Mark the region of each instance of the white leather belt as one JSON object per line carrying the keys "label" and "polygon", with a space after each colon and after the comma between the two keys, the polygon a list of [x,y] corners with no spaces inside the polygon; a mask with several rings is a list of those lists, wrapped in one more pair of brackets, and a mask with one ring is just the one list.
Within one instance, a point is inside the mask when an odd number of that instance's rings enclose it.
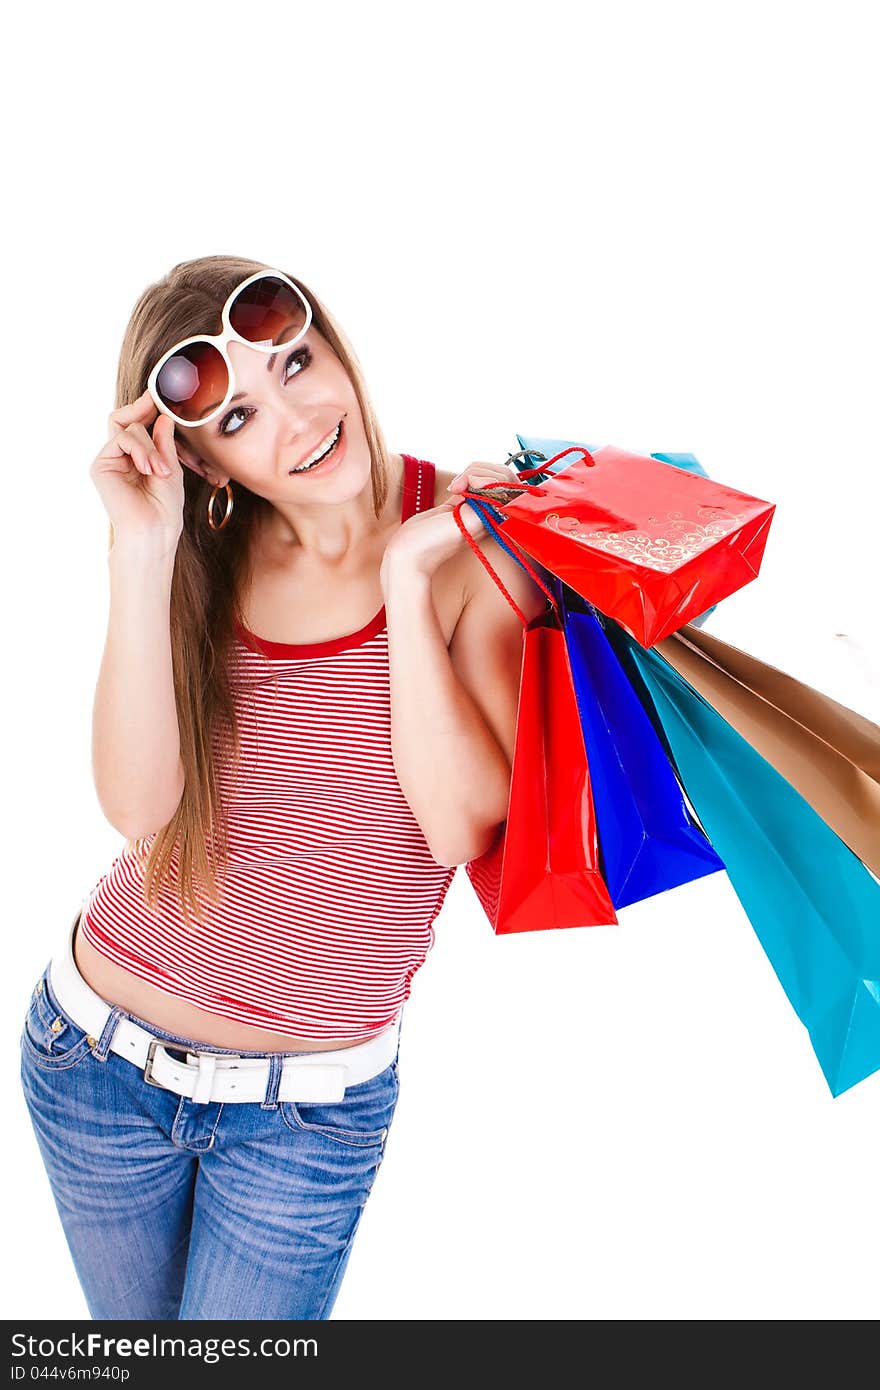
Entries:
{"label": "white leather belt", "polygon": [[[118,1019],[109,1048],[144,1071],[144,1081],[197,1101],[230,1103],[262,1101],[266,1095],[270,1069],[269,1055],[247,1056],[183,1044],[140,1026],[123,1013]],[[278,1094],[278,1101],[331,1102],[343,1100],[346,1088],[370,1079],[386,1068],[397,1056],[401,1017],[376,1037],[343,1049],[312,1052],[283,1058]],[[111,1005],[93,990],[78,971],[73,952],[73,941],[80,914],[78,910],[62,950],[53,957],[49,972],[50,984],[60,1006],[90,1037],[95,1047],[111,1013]],[[169,1054],[169,1049],[186,1057]]]}

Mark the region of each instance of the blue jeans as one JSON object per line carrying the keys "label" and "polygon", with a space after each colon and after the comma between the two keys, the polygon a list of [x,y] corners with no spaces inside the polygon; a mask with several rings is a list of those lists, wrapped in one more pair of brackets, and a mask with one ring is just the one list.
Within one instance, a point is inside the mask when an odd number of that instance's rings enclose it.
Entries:
{"label": "blue jeans", "polygon": [[[342,1102],[279,1102],[276,1088],[284,1053],[240,1052],[241,1056],[269,1056],[273,1059],[266,1099],[261,1102],[199,1103],[145,1082],[141,1069],[107,1048],[119,1015],[112,1016],[93,1050],[84,1031],[58,1005],[46,967],[32,995],[21,1036],[21,1077],[25,1099],[79,1281],[93,1319],[327,1319],[335,1302],[362,1213],[380,1165],[399,1092],[398,1058],[374,1078],[348,1087]],[[175,1037],[134,1015],[126,1014],[158,1037]],[[184,1046],[228,1054],[192,1039],[176,1038]]]}

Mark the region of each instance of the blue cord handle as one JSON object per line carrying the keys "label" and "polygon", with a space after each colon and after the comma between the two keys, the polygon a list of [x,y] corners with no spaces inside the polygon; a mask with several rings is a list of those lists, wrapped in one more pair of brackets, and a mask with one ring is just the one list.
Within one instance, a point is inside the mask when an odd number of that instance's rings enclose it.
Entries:
{"label": "blue cord handle", "polygon": [[[504,515],[498,508],[483,500],[478,501],[470,498],[462,499],[475,510],[481,517],[490,533],[501,547],[512,556],[524,571],[528,572],[520,557],[503,541],[492,523],[488,519],[486,513],[491,513],[498,522],[503,521]],[[603,630],[607,630],[607,617],[589,601],[584,600],[588,612],[592,614],[598,621]],[[557,585],[564,589],[564,584],[554,575]]]}
{"label": "blue cord handle", "polygon": [[481,517],[487,529],[501,547],[528,573],[527,569],[518,555],[502,540],[495,527],[485,513],[491,513],[494,517],[496,522],[504,521],[504,514],[491,504],[484,500],[478,501],[471,498],[462,499],[475,510]]}

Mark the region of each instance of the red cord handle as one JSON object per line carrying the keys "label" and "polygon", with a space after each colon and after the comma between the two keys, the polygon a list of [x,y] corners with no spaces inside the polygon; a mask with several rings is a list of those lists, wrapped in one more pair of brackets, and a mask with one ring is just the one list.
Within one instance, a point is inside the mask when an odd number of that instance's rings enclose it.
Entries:
{"label": "red cord handle", "polygon": [[[519,617],[525,628],[529,620],[525,616],[463,522],[460,511],[468,497],[478,501],[486,501],[480,494],[469,490],[461,494],[453,509],[453,513],[456,523],[476,556]],[[559,611],[556,599],[544,583],[520,548],[510,538],[505,536],[504,544],[517,552],[517,556],[523,565],[548,598],[558,616]],[[494,530],[481,515],[482,522],[493,535]]]}
{"label": "red cord handle", "polygon": [[[525,616],[463,522],[460,513],[465,501],[469,498],[479,501],[485,501],[481,493],[466,490],[460,497],[453,510],[456,523],[473,551],[516,613],[526,628],[529,620]],[[559,607],[556,599],[535,570],[520,546],[505,534],[502,545],[510,547],[530,575],[549,599],[557,618],[559,618]],[[538,467],[518,471],[519,478],[527,478],[539,473],[548,473],[549,465],[571,452],[580,452],[587,466],[595,466],[596,461],[584,446],[569,446]],[[485,484],[483,491],[493,488],[520,488],[520,483],[500,480]],[[546,491],[539,486],[522,485],[522,490],[543,496]],[[494,529],[480,512],[485,527],[501,542]]]}
{"label": "red cord handle", "polygon": [[[572,445],[561,451],[537,467],[528,469],[518,470],[518,478],[528,478],[537,474],[548,472],[550,464],[554,463],[569,453],[578,452],[582,454],[582,460],[587,466],[594,467],[597,461],[586,447]],[[518,486],[518,484],[497,483],[489,483],[486,487],[505,486],[503,487]],[[530,490],[542,496],[542,488],[538,487],[531,487]]]}

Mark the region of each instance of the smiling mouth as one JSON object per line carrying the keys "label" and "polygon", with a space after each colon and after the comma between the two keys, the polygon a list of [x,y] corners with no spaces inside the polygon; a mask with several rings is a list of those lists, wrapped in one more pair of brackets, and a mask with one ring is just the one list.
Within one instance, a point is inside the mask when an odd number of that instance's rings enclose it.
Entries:
{"label": "smiling mouth", "polygon": [[340,421],[332,435],[326,437],[329,441],[322,453],[307,463],[289,470],[289,474],[302,473],[312,470],[317,467],[334,452],[342,437],[343,421]]}

